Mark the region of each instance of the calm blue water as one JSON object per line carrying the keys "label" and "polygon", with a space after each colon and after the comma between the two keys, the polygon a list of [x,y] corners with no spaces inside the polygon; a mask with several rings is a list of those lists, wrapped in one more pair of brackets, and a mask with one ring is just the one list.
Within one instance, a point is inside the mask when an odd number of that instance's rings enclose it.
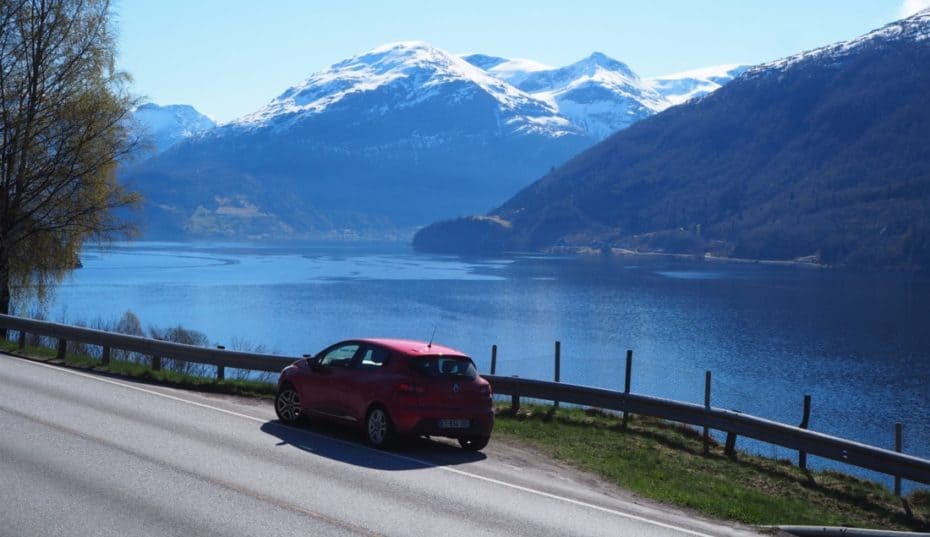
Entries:
{"label": "calm blue water", "polygon": [[[812,429],[891,448],[895,420],[905,423],[905,451],[930,458],[930,280],[900,275],[863,275],[796,267],[689,262],[647,258],[555,257],[531,256],[469,262],[455,258],[420,255],[397,245],[217,245],[138,243],[85,251],[82,268],[60,286],[47,314],[52,321],[114,321],[130,309],[148,326],[168,327],[179,324],[206,333],[211,341],[232,348],[245,342],[264,345],[267,351],[296,356],[315,352],[334,341],[360,335],[434,339],[471,354],[483,372],[489,369],[491,344],[499,345],[498,374],[551,379],[554,341],[562,343],[562,381],[622,390],[625,350],[634,349],[633,391],[697,403],[703,402],[705,369],[713,372],[713,404],[789,423],[799,423],[804,393],[813,395]],[[796,457],[770,446],[749,446],[765,455]]]}

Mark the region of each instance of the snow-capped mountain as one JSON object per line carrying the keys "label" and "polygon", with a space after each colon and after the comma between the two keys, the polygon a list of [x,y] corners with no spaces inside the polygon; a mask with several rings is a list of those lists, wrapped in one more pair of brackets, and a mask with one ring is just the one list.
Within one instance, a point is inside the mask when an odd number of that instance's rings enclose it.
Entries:
{"label": "snow-capped mountain", "polygon": [[755,67],[713,93],[652,117],[601,142],[533,183],[494,211],[479,216],[449,220],[424,228],[414,237],[414,248],[436,252],[492,255],[502,251],[526,251],[573,247],[642,250],[761,259],[817,259],[823,263],[854,268],[888,267],[925,272],[930,269],[930,153],[926,149],[930,125],[930,9],[860,37]]}
{"label": "snow-capped mountain", "polygon": [[289,89],[260,110],[232,122],[229,126],[250,128],[270,126],[285,127],[313,116],[329,112],[350,110],[357,115],[382,116],[405,109],[411,109],[432,101],[463,104],[485,100],[496,108],[498,127],[502,133],[532,133],[555,137],[579,133],[578,129],[558,113],[551,104],[530,96],[462,59],[423,42],[401,42],[383,46],[336,64]]}
{"label": "snow-capped mountain", "polygon": [[657,112],[665,107],[664,98],[641,80],[627,65],[596,51],[583,60],[562,68],[531,73],[518,84],[519,88],[553,105],[561,113],[597,140],[605,138],[611,134]]}
{"label": "snow-capped mountain", "polygon": [[602,53],[596,52],[588,57],[565,67],[554,68],[529,60],[515,60],[479,54],[464,56],[465,60],[540,100],[546,102],[595,140],[602,140],[611,134],[660,111],[717,89],[740,74],[745,68],[735,65],[707,68],[651,79],[641,79],[629,66]]}
{"label": "snow-capped mountain", "polygon": [[522,91],[455,56],[419,41],[386,45],[335,64],[284,91],[260,110],[215,128],[124,172],[124,177],[143,191],[153,236],[199,235],[328,237],[333,236],[393,237],[450,214],[466,214],[485,210],[514,193],[540,175],[596,142],[555,108],[553,104]]}
{"label": "snow-capped mountain", "polygon": [[133,117],[138,127],[142,129],[141,135],[144,141],[149,142],[156,153],[162,152],[177,143],[188,138],[201,134],[215,127],[217,122],[188,105],[174,105],[160,106],[153,103],[148,103],[140,106],[134,110]]}
{"label": "snow-capped mountain", "polygon": [[674,106],[708,94],[720,88],[747,70],[748,66],[736,64],[723,65],[698,69],[647,79],[646,81],[666,102],[667,106]]}
{"label": "snow-capped mountain", "polygon": [[[930,8],[921,11],[909,17],[893,22],[850,41],[840,42],[797,54],[772,62],[759,65],[749,69],[749,76],[753,77],[771,73],[775,71],[783,71],[797,64],[815,60],[830,62],[840,62],[844,58],[860,52],[866,47],[889,47],[903,41],[922,42],[930,39]],[[838,67],[839,63],[834,63],[834,67]]]}
{"label": "snow-capped mountain", "polygon": [[492,75],[513,85],[518,85],[528,76],[536,72],[554,70],[554,67],[532,60],[527,59],[515,58],[510,59],[499,57],[480,54],[474,54],[461,57],[466,61],[487,72]]}

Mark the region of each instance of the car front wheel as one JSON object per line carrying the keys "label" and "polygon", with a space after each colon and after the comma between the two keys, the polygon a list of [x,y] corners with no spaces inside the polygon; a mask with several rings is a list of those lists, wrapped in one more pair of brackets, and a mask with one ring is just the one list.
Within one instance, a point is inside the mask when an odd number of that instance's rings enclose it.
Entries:
{"label": "car front wheel", "polygon": [[458,439],[460,446],[465,449],[472,451],[479,451],[486,447],[489,442],[490,436],[472,436]]}
{"label": "car front wheel", "polygon": [[302,412],[301,413],[300,398],[298,392],[289,383],[279,390],[275,399],[275,407],[276,413],[280,421],[288,424],[292,424],[296,423],[300,420]]}
{"label": "car front wheel", "polygon": [[389,417],[386,411],[380,407],[374,407],[368,412],[366,423],[366,440],[369,445],[378,448],[382,448],[388,445],[391,439],[392,431],[392,425]]}

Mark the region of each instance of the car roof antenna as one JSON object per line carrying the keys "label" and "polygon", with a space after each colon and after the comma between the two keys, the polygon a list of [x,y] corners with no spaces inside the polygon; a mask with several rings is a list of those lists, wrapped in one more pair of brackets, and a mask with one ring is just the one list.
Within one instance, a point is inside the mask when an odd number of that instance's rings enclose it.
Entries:
{"label": "car roof antenna", "polygon": [[427,349],[431,349],[431,347],[435,334],[437,328],[437,324],[434,323],[434,327],[427,346]]}

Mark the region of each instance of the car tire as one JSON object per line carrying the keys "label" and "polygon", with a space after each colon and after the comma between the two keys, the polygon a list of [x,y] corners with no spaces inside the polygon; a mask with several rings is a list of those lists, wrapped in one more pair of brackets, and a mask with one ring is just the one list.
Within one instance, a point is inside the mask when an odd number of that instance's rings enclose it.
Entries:
{"label": "car tire", "polygon": [[279,389],[275,399],[275,410],[280,422],[288,424],[295,424],[301,421],[303,414],[300,404],[300,398],[299,394],[291,384],[285,384]]}
{"label": "car tire", "polygon": [[369,411],[366,418],[365,427],[365,438],[368,445],[377,448],[384,448],[388,446],[393,438],[393,426],[390,417],[385,409],[380,406],[373,406]]}
{"label": "car tire", "polygon": [[474,451],[479,451],[485,448],[489,442],[490,436],[471,436],[467,437],[464,437],[457,439],[461,447],[467,450]]}

